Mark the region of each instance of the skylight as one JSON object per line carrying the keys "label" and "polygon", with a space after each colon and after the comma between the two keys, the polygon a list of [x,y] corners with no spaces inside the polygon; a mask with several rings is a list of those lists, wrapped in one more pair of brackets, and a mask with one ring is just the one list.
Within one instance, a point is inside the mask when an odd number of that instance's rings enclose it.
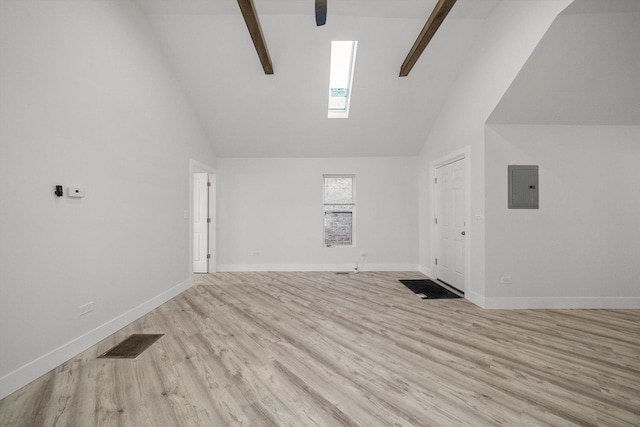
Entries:
{"label": "skylight", "polygon": [[331,48],[330,83],[328,109],[328,118],[348,118],[353,77],[357,46],[357,41],[332,41]]}

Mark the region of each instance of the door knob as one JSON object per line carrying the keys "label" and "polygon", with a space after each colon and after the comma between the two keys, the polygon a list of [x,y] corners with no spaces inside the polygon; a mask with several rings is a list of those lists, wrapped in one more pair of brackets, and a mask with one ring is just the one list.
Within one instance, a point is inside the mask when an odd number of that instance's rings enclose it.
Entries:
{"label": "door knob", "polygon": [[463,231],[461,233],[463,236],[467,234],[465,233],[467,232]]}

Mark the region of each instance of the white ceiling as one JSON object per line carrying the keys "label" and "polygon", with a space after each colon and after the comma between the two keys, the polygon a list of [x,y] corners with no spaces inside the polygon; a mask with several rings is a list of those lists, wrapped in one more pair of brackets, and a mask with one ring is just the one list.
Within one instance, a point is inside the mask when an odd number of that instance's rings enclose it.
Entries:
{"label": "white ceiling", "polygon": [[[416,155],[420,150],[466,55],[484,21],[501,0],[459,0],[409,76],[398,78],[399,68],[437,0],[329,0],[327,26],[315,27],[313,0],[254,0],[275,69],[273,77],[264,74],[235,0],[136,0],[148,18],[177,76],[220,157],[347,157]],[[553,24],[490,118],[490,122],[539,124],[640,124],[640,20],[640,0],[575,0]],[[330,40],[359,40],[350,119],[330,119],[326,117]]]}
{"label": "white ceiling", "polygon": [[[392,18],[408,18],[427,17],[436,4],[438,0],[329,0],[328,5],[328,16],[358,16]],[[233,0],[136,0],[146,13],[155,15],[162,14],[176,15],[193,14],[214,14],[237,15],[239,11],[237,2]],[[314,0],[254,0],[255,7],[260,15],[314,15]],[[460,19],[482,19],[488,15],[498,1],[494,0],[460,0],[449,16]]]}
{"label": "white ceiling", "polygon": [[555,21],[538,45],[488,120],[494,123],[569,125],[640,125],[640,0],[576,0]]}
{"label": "white ceiling", "polygon": [[562,15],[585,14],[604,14],[615,13],[619,14],[630,13],[640,13],[640,0],[576,0],[562,12]]}
{"label": "white ceiling", "polygon": [[[400,67],[437,0],[329,0],[327,26],[315,27],[313,0],[254,0],[276,74],[267,77],[264,73],[235,0],[137,0],[152,26],[195,110],[221,157],[349,157],[417,155],[426,139],[431,126],[467,52],[485,19],[500,0],[459,0],[408,77],[398,77]],[[327,107],[330,40],[359,40],[350,117],[346,119],[327,119]]]}

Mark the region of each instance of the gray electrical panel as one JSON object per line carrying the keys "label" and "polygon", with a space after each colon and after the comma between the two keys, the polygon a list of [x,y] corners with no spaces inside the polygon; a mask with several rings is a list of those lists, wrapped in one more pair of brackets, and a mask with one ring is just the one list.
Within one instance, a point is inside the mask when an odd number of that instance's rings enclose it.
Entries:
{"label": "gray electrical panel", "polygon": [[538,165],[508,165],[508,209],[539,209],[539,204]]}

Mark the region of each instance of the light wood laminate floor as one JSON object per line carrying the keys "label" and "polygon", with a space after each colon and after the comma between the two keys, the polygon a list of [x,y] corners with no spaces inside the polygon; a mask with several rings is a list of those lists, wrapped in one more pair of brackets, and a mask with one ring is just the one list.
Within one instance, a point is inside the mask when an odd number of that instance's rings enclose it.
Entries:
{"label": "light wood laminate floor", "polygon": [[[0,402],[0,426],[464,426],[503,425],[524,426],[640,426],[640,310],[483,310],[464,300],[420,300],[396,280],[423,277],[418,273],[365,273],[342,275],[331,273],[222,273],[197,276],[195,286],[142,318]],[[135,360],[95,359],[99,355],[132,333],[165,333],[163,337]]]}

